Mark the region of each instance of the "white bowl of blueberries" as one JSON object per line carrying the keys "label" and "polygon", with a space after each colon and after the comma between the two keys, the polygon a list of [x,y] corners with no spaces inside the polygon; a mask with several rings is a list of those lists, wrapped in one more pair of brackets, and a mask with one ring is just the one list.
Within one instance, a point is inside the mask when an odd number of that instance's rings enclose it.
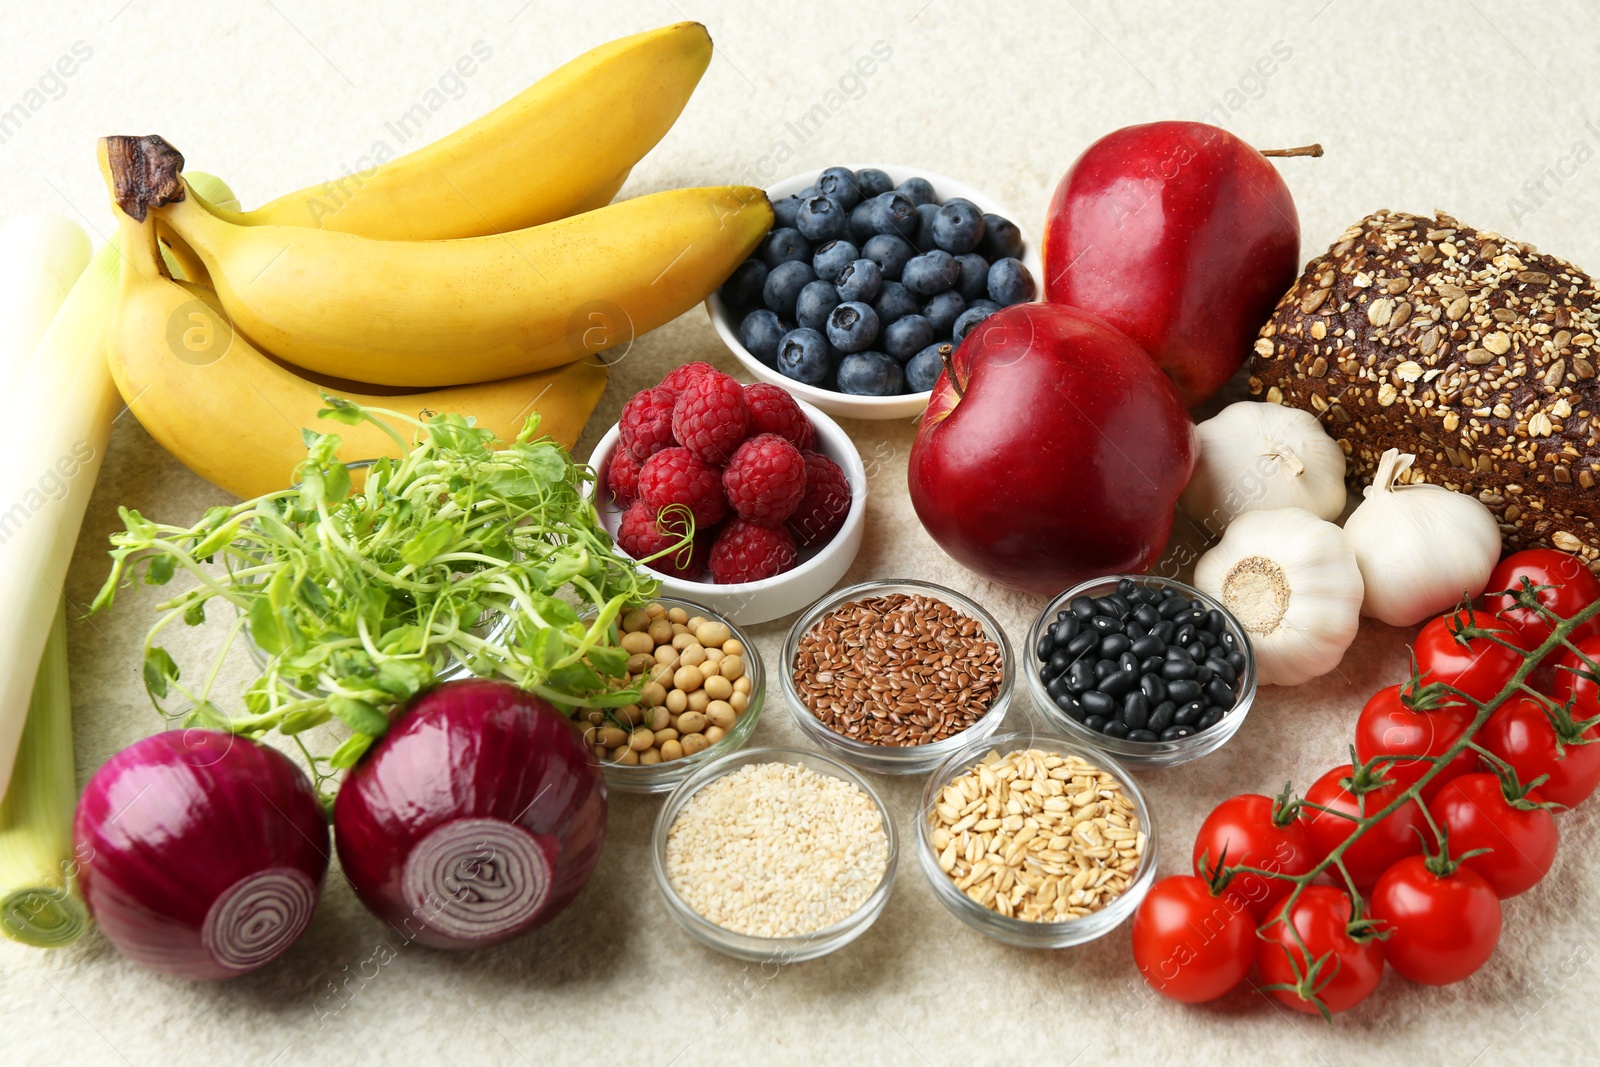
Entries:
{"label": "white bowl of blueberries", "polygon": [[942,367],[941,346],[954,346],[990,312],[1037,298],[1042,270],[1039,254],[996,201],[968,185],[932,172],[897,166],[833,167],[799,174],[768,188],[777,221],[758,249],[706,303],[719,337],[756,378],[778,385],[833,416],[869,419],[909,418],[921,413]]}

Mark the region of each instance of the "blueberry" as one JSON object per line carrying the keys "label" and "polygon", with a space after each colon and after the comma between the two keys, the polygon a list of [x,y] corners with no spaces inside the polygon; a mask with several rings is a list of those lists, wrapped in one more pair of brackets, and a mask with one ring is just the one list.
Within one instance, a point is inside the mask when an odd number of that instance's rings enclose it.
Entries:
{"label": "blueberry", "polygon": [[936,294],[925,305],[924,314],[931,324],[937,337],[943,338],[952,336],[953,328],[956,321],[966,308],[966,303],[959,293],[952,289]]}
{"label": "blueberry", "polygon": [[958,316],[952,328],[953,339],[959,344],[975,326],[999,309],[992,301],[980,300],[968,305],[967,309]]}
{"label": "blueberry", "polygon": [[837,374],[838,391],[848,394],[867,396],[884,396],[900,394],[904,389],[904,377],[900,365],[884,353],[872,351],[848,355],[841,361]]}
{"label": "blueberry", "polygon": [[741,323],[739,333],[741,344],[762,363],[768,366],[774,366],[778,346],[786,331],[777,314],[770,310],[762,309],[748,313]]}
{"label": "blueberry", "polygon": [[815,252],[812,262],[813,270],[818,278],[829,283],[834,283],[845,266],[855,259],[860,258],[860,254],[856,246],[845,240],[834,240],[821,245]]}
{"label": "blueberry", "polygon": [[933,240],[938,247],[955,255],[970,253],[977,248],[984,234],[984,217],[971,202],[957,199],[949,202],[937,209],[933,224]]}
{"label": "blueberry", "polygon": [[900,318],[888,324],[882,329],[883,347],[888,355],[903,363],[934,342],[936,334],[933,323],[925,316],[913,314]]}
{"label": "blueberry", "polygon": [[849,301],[838,305],[829,315],[826,327],[827,340],[837,349],[847,354],[866,351],[877,338],[879,326],[878,317],[869,304],[857,301]]}
{"label": "blueberry", "polygon": [[864,199],[868,199],[893,190],[893,183],[887,173],[878,168],[865,168],[856,172],[855,176],[857,185]]}
{"label": "blueberry", "polygon": [[814,385],[822,383],[832,370],[831,352],[828,343],[821,333],[812,329],[800,328],[789,332],[781,340],[777,348],[776,368],[779,372],[792,379]]}
{"label": "blueberry", "polygon": [[775,219],[774,228],[793,228],[797,217],[801,201],[798,196],[791,195],[772,202]]}
{"label": "blueberry", "polygon": [[[953,350],[949,343],[928,346],[908,362],[905,369],[905,375],[908,390],[912,392],[923,392],[931,389],[944,369],[943,364],[943,355]],[[1089,637],[1091,644],[1097,643],[1098,638],[1086,633],[1078,636]]]}
{"label": "blueberry", "polygon": [[818,279],[810,282],[803,287],[796,302],[795,319],[800,326],[820,331],[824,329],[829,315],[839,303],[840,299],[834,286],[825,280]]}
{"label": "blueberry", "polygon": [[[906,264],[900,280],[913,295],[926,298],[951,288],[959,276],[959,268],[954,258],[949,253],[936,249],[910,259]],[[994,288],[994,267],[990,269],[990,289]]]}
{"label": "blueberry", "polygon": [[914,237],[920,222],[915,203],[896,191],[882,194],[873,200],[872,219],[876,233]]}
{"label": "blueberry", "polygon": [[904,238],[889,234],[877,234],[866,241],[862,248],[862,255],[878,264],[886,281],[897,281],[901,278],[905,265],[917,253]]}
{"label": "blueberry", "polygon": [[864,243],[874,235],[875,231],[872,220],[872,209],[873,205],[871,200],[863,200],[851,210],[848,229],[850,239],[858,244]]}
{"label": "blueberry", "polygon": [[933,186],[927,179],[920,177],[914,177],[907,180],[899,185],[896,190],[915,204],[926,204],[935,202],[935,192]]}
{"label": "blueberry", "polygon": [[735,312],[759,305],[762,297],[762,289],[767,273],[767,266],[760,258],[752,257],[739,265],[720,288],[719,292],[724,302]]}
{"label": "blueberry", "polygon": [[803,201],[814,196],[818,195],[818,190],[816,184],[813,184],[801,190],[797,195],[799,199]]}
{"label": "blueberry", "polygon": [[939,206],[935,204],[918,204],[917,209],[919,218],[917,234],[914,243],[919,250],[930,250],[936,247],[933,230],[933,224],[939,210]]}
{"label": "blueberry", "polygon": [[973,301],[987,296],[987,282],[989,262],[979,255],[972,252],[955,256],[959,273],[954,287],[969,304]]}
{"label": "blueberry", "polygon": [[909,315],[920,315],[922,310],[919,301],[897,281],[884,281],[877,299],[873,302],[873,306],[879,317],[880,325],[886,325]]}
{"label": "blueberry", "polygon": [[991,261],[1008,258],[1020,259],[1023,251],[1023,240],[1018,227],[1010,221],[998,215],[990,213],[983,216],[985,225],[983,237],[978,250]]}
{"label": "blueberry", "polygon": [[809,261],[811,257],[810,245],[796,229],[784,227],[771,230],[762,247],[762,257],[769,269],[791,261]]}
{"label": "blueberry", "polygon": [[836,284],[840,300],[869,303],[876,298],[881,290],[882,282],[882,272],[878,265],[870,259],[856,259],[845,266],[837,278]]}
{"label": "blueberry", "polygon": [[808,261],[790,261],[779,264],[769,271],[763,287],[763,301],[766,307],[783,317],[792,319],[795,313],[797,300],[802,289],[815,278]]}
{"label": "blueberry", "polygon": [[819,195],[803,201],[796,220],[796,227],[802,236],[814,242],[823,242],[845,238],[848,233],[848,213],[840,204],[828,197]]}
{"label": "blueberry", "polygon": [[1001,258],[991,265],[988,280],[989,297],[1003,306],[1007,306],[1032,300],[1036,291],[1034,280],[1026,267],[1019,260],[1012,258]]}
{"label": "blueberry", "polygon": [[819,193],[833,200],[842,208],[849,210],[855,207],[863,198],[855,173],[844,167],[830,167],[823,171],[817,180],[816,185]]}

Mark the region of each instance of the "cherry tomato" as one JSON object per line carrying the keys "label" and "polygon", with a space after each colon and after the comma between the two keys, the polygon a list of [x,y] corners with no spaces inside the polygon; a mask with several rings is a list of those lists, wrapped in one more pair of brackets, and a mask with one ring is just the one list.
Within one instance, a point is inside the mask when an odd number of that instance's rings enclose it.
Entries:
{"label": "cherry tomato", "polygon": [[1593,794],[1600,785],[1600,723],[1577,736],[1592,739],[1592,743],[1576,744],[1574,738],[1564,738],[1559,754],[1557,750],[1558,733],[1544,707],[1531,698],[1523,697],[1504,703],[1486,722],[1476,739],[1485,748],[1512,766],[1521,782],[1528,784],[1543,774],[1548,778],[1537,787],[1538,793],[1547,801],[1572,809]]}
{"label": "cherry tomato", "polygon": [[[1353,773],[1353,765],[1345,764],[1328,771],[1306,791],[1305,801],[1330,809],[1314,811],[1307,824],[1308,834],[1319,861],[1350,837],[1355,827],[1354,821],[1334,813],[1342,811],[1358,818],[1381,810],[1406,788],[1405,784],[1394,781],[1359,797],[1355,796],[1346,784]],[[1364,889],[1374,884],[1387,868],[1406,856],[1419,853],[1428,831],[1424,815],[1414,799],[1408,801],[1367,831],[1343,853],[1343,861],[1356,885]]]}
{"label": "cherry tomato", "polygon": [[1187,874],[1165,877],[1153,885],[1135,913],[1132,932],[1134,958],[1145,979],[1157,992],[1184,1003],[1200,1003],[1218,998],[1239,984],[1249,971],[1256,955],[1255,920],[1245,900],[1230,891],[1214,897],[1205,881]]}
{"label": "cherry tomato", "polygon": [[1407,979],[1423,984],[1440,985],[1461,981],[1479,969],[1493,954],[1503,925],[1500,900],[1485,879],[1463,865],[1447,875],[1435,874],[1422,855],[1401,860],[1384,873],[1370,895],[1370,918],[1383,921],[1389,935],[1383,942],[1383,953],[1388,964]]}
{"label": "cherry tomato", "polygon": [[[1478,849],[1491,850],[1463,860],[1463,867],[1481,875],[1502,901],[1526,891],[1542,879],[1556,858],[1559,836],[1551,811],[1543,808],[1519,809],[1507,800],[1500,779],[1494,774],[1476,773],[1460,776],[1446,785],[1428,806],[1433,818],[1446,830],[1451,850],[1457,855]],[[1528,801],[1539,802],[1541,795],[1536,791],[1527,794]]]}
{"label": "cherry tomato", "polygon": [[[1265,795],[1245,793],[1225,800],[1207,816],[1198,833],[1193,852],[1194,873],[1205,880],[1208,872],[1202,868],[1202,860],[1213,869],[1223,863],[1230,866],[1244,864],[1293,876],[1308,872],[1317,861],[1303,820],[1297,817],[1281,828],[1274,821],[1275,800]],[[1228,888],[1242,896],[1258,920],[1265,919],[1273,907],[1293,890],[1293,884],[1283,879],[1267,878],[1254,874],[1240,874],[1231,881]]]}
{"label": "cherry tomato", "polygon": [[1497,695],[1523,663],[1523,656],[1485,637],[1461,638],[1458,632],[1466,625],[1494,631],[1503,639],[1517,644],[1522,638],[1521,633],[1504,620],[1485,613],[1464,610],[1434,618],[1421,628],[1413,646],[1419,673],[1424,684],[1437,682],[1452,686],[1478,701],[1487,702]]}
{"label": "cherry tomato", "polygon": [[[1537,585],[1552,586],[1539,593],[1538,599],[1543,606],[1565,619],[1600,598],[1600,581],[1578,557],[1552,549],[1529,549],[1512,554],[1500,562],[1491,574],[1486,589],[1492,593],[1519,589],[1524,576]],[[1509,595],[1489,595],[1484,598],[1488,611],[1499,615],[1523,634],[1527,648],[1535,648],[1551,634],[1553,624],[1533,610],[1517,606],[1514,597]],[[1600,621],[1590,620],[1573,637],[1580,639],[1600,633]]]}
{"label": "cherry tomato", "polygon": [[1290,919],[1304,944],[1304,950],[1294,938],[1289,921],[1273,922],[1261,936],[1257,951],[1257,966],[1263,983],[1300,987],[1268,990],[1269,994],[1292,1009],[1310,1014],[1319,1010],[1309,996],[1315,996],[1330,1013],[1342,1013],[1365,999],[1380,982],[1384,960],[1378,940],[1358,941],[1349,934],[1348,925],[1352,917],[1352,902],[1347,892],[1330,886],[1309,885],[1296,902]]}
{"label": "cherry tomato", "polygon": [[[1445,696],[1445,702],[1426,710],[1420,710],[1406,705],[1404,686],[1394,685],[1382,689],[1369,700],[1358,717],[1355,733],[1355,747],[1358,760],[1365,762],[1382,755],[1403,755],[1423,757],[1441,754],[1470,727],[1475,716],[1475,709]],[[1447,763],[1422,791],[1424,800],[1432,798],[1448,779],[1477,769],[1479,757],[1471,749],[1464,749]],[[1424,759],[1415,758],[1393,761],[1384,765],[1385,777],[1408,786],[1421,778],[1432,766]]]}

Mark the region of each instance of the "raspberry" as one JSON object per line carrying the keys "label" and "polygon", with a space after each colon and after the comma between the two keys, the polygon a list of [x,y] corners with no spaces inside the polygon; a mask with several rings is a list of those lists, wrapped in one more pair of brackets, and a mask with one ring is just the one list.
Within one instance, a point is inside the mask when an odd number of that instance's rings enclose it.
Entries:
{"label": "raspberry", "polygon": [[674,505],[685,505],[693,513],[696,529],[706,529],[719,521],[726,515],[727,501],[723,493],[721,471],[704,463],[686,448],[672,447],[658,452],[645,461],[639,472],[637,483],[637,498],[656,512]]}
{"label": "raspberry", "polygon": [[708,373],[717,373],[711,365],[702,361],[694,361],[679,366],[667,374],[659,384],[657,388],[669,389],[675,396],[696,379]]}
{"label": "raspberry", "polygon": [[769,383],[756,383],[744,387],[744,396],[750,412],[750,434],[773,433],[785,439],[802,451],[810,449],[815,442],[815,428],[794,399],[785,389]]}
{"label": "raspberry", "polygon": [[[696,536],[691,546],[679,547],[685,528],[681,516],[660,516],[642,501],[637,501],[625,511],[620,521],[616,539],[617,545],[634,558],[656,572],[677,578],[694,579],[704,572],[712,540],[710,536]],[[667,553],[655,559],[649,558],[661,552]]]}
{"label": "raspberry", "polygon": [[605,484],[616,504],[625,508],[633,503],[637,496],[637,482],[641,464],[626,447],[617,447],[607,468]]}
{"label": "raspberry", "polygon": [[801,453],[794,445],[777,434],[768,433],[750,438],[740,445],[722,475],[722,485],[729,503],[742,519],[768,525],[779,525],[793,513],[806,492],[806,466]]}
{"label": "raspberry", "polygon": [[842,469],[828,457],[812,452],[804,452],[803,457],[806,469],[806,484],[804,496],[788,521],[788,528],[802,547],[822,544],[832,539],[842,525],[852,503],[850,486]]}
{"label": "raspberry", "polygon": [[743,396],[743,389],[737,381],[719,372],[712,371],[701,375],[684,387],[674,405],[671,423],[672,432],[677,441],[707,463],[720,465],[726,463],[740,443],[745,439],[749,422],[749,411]]}
{"label": "raspberry", "polygon": [[711,550],[709,565],[714,580],[722,585],[756,581],[772,577],[794,567],[798,557],[796,546],[789,532],[782,527],[765,526],[735,518],[724,529]]}
{"label": "raspberry", "polygon": [[642,463],[657,451],[672,445],[672,417],[674,398],[673,392],[656,387],[636,393],[623,407],[619,422],[621,443]]}

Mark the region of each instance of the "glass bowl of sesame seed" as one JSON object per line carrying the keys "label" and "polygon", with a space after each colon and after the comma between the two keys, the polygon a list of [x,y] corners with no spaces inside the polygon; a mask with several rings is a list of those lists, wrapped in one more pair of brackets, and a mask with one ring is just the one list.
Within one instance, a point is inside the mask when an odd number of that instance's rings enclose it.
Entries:
{"label": "glass bowl of sesame seed", "polygon": [[878,919],[888,902],[897,862],[897,835],[883,799],[853,769],[819,752],[768,747],[733,751],[700,768],[669,796],[656,819],[652,837],[653,870],[671,916],[694,938],[728,956],[780,966],[829,954],[857,939]]}
{"label": "glass bowl of sesame seed", "polygon": [[865,582],[836,591],[816,602],[802,614],[787,634],[779,673],[786,704],[800,731],[822,749],[859,768],[881,774],[925,774],[968,741],[992,735],[1000,728],[1011,703],[1015,669],[1011,647],[998,620],[969,598],[939,585],[909,580]]}
{"label": "glass bowl of sesame seed", "polygon": [[967,743],[930,775],[917,815],[917,859],[940,902],[965,924],[1004,943],[1027,948],[1065,948],[1104,936],[1130,917],[1154,881],[1157,862],[1155,829],[1145,797],[1130,774],[1101,750],[1057,734],[1013,732]]}

